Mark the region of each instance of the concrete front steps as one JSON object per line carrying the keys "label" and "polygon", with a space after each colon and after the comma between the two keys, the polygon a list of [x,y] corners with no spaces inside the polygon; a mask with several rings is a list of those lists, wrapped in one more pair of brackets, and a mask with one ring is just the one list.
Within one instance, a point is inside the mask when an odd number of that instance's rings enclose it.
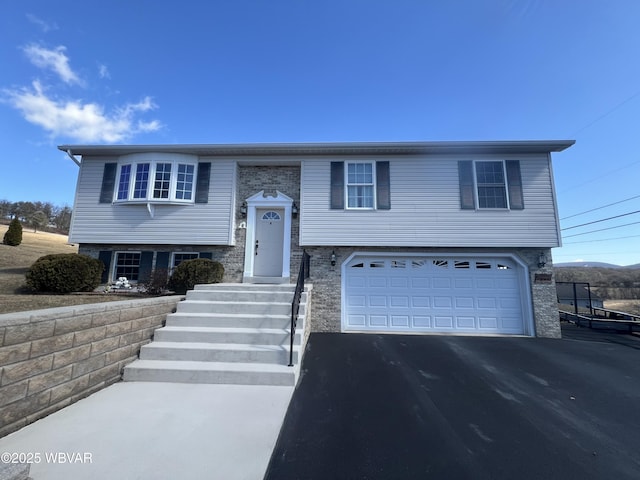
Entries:
{"label": "concrete front steps", "polygon": [[288,367],[289,358],[291,305],[296,285],[282,284],[213,284],[209,285],[197,285],[194,290],[187,292],[186,299],[178,304],[176,312],[167,316],[166,326],[155,331],[153,342],[143,346],[140,352],[140,358],[124,368],[124,381],[144,381],[190,383],[209,383],[275,385],[295,385],[299,375],[305,336],[310,285],[302,295],[294,344],[294,367]]}

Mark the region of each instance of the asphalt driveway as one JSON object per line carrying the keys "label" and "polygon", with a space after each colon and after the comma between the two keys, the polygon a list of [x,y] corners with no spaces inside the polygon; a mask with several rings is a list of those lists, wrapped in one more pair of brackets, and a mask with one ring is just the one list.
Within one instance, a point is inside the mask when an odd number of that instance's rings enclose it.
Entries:
{"label": "asphalt driveway", "polygon": [[291,402],[265,478],[271,480],[310,479],[640,479],[640,340],[629,336],[568,329],[563,340],[544,339],[353,334],[311,334],[304,359],[303,375]]}

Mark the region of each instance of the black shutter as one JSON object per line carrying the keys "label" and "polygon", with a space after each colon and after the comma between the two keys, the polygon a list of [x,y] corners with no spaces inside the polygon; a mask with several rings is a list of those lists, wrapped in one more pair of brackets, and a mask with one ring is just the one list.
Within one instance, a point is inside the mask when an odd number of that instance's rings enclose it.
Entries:
{"label": "black shutter", "polygon": [[161,252],[157,252],[156,257],[156,265],[155,269],[158,270],[168,270],[169,268],[169,264],[170,252],[166,252],[162,251]]}
{"label": "black shutter", "polygon": [[195,203],[208,203],[209,189],[210,184],[211,162],[203,162],[198,164],[198,168],[196,184]]}
{"label": "black shutter", "polygon": [[524,209],[524,204],[519,160],[508,160],[506,163],[507,180],[508,186],[509,204],[511,209],[516,210],[520,210]]}
{"label": "black shutter", "polygon": [[331,162],[331,184],[330,207],[332,209],[344,209],[344,162]]}
{"label": "black shutter", "polygon": [[[167,274],[167,280],[169,276],[169,261],[171,252],[165,252],[161,251],[156,253],[156,263],[155,268],[156,276],[159,272],[163,271]],[[155,277],[158,278],[160,277]]]}
{"label": "black shutter", "polygon": [[384,210],[390,210],[390,186],[389,161],[383,161],[381,162],[376,162],[376,181],[377,209]]}
{"label": "black shutter", "polygon": [[105,267],[104,271],[102,272],[101,279],[101,283],[105,284],[109,282],[110,267],[112,259],[112,251],[100,251],[98,255],[98,259],[104,263]]}
{"label": "black shutter", "polygon": [[475,209],[475,199],[473,173],[473,161],[458,161],[459,184],[460,196],[460,203],[461,209]]}
{"label": "black shutter", "polygon": [[152,270],[153,258],[153,251],[143,251],[141,253],[139,271],[138,278],[138,282],[144,282],[150,280]]}
{"label": "black shutter", "polygon": [[101,190],[99,199],[99,203],[112,203],[115,185],[116,174],[117,168],[117,163],[105,163],[103,175]]}

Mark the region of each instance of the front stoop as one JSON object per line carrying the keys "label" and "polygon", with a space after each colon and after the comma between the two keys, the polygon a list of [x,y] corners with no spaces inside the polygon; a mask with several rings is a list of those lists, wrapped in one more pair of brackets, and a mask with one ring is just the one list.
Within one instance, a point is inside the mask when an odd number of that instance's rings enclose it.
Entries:
{"label": "front stoop", "polygon": [[166,326],[155,331],[153,342],[142,346],[139,359],[125,367],[123,377],[124,381],[142,381],[192,383],[209,383],[294,386],[299,376],[308,320],[308,308],[311,286],[307,286],[302,295],[294,343],[294,367],[288,367],[289,359],[291,304],[296,285],[243,284],[225,284],[197,285],[194,290],[187,292],[186,299],[178,304],[176,312],[167,316]]}

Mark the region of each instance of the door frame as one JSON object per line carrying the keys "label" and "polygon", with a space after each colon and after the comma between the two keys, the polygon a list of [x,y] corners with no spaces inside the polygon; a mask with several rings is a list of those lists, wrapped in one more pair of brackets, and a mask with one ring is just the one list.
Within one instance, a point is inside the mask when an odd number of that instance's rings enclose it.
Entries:
{"label": "door frame", "polygon": [[[247,207],[247,227],[245,245],[245,256],[243,278],[243,282],[250,283],[262,282],[275,283],[288,283],[290,279],[291,226],[293,199],[276,190],[276,196],[265,196],[263,190],[246,199]],[[257,221],[256,209],[262,208],[284,209],[284,225],[282,253],[282,264],[281,275],[276,277],[254,277],[255,245]]]}

